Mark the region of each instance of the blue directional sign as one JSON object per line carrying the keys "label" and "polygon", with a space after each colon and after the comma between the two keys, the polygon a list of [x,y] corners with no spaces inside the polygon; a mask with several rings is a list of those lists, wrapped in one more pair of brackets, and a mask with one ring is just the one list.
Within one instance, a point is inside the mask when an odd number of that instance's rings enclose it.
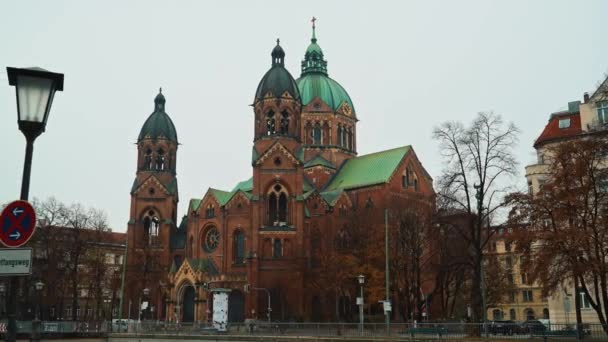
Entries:
{"label": "blue directional sign", "polygon": [[35,231],[36,221],[35,212],[31,204],[26,201],[19,200],[11,203],[5,207],[0,216],[0,242],[7,247],[19,247],[25,244],[31,237]]}

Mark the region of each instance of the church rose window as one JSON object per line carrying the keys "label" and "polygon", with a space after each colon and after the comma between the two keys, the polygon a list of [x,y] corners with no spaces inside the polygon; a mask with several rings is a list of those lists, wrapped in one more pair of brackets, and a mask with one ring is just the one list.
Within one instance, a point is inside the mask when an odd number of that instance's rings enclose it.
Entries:
{"label": "church rose window", "polygon": [[212,227],[207,230],[207,231],[204,238],[203,246],[204,248],[207,252],[211,252],[218,248],[219,242],[220,237],[218,229],[216,227]]}

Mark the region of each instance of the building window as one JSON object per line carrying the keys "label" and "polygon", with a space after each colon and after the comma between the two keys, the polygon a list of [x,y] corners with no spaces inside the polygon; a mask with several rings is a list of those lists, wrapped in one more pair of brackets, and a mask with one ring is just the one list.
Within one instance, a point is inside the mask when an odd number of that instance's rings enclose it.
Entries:
{"label": "building window", "polygon": [[512,269],[512,259],[509,255],[508,258],[507,256],[505,260],[506,266],[506,267],[510,269],[511,267]]}
{"label": "building window", "polygon": [[65,318],[67,319],[71,319],[72,317],[72,307],[69,305],[67,305],[65,311],[66,311]]}
{"label": "building window", "polygon": [[503,319],[503,315],[501,310],[499,309],[494,309],[492,313],[493,319],[494,320],[501,320]]}
{"label": "building window", "polygon": [[237,264],[242,264],[244,263],[245,255],[245,237],[243,232],[239,230],[234,233],[234,263]]}
{"label": "building window", "polygon": [[283,134],[288,134],[289,127],[289,123],[290,119],[289,118],[289,114],[286,109],[281,112],[281,116],[280,133]]}
{"label": "building window", "polygon": [[526,320],[534,320],[535,318],[535,314],[533,309],[528,308],[523,312],[525,312]]}
{"label": "building window", "polygon": [[591,308],[590,299],[585,293],[583,289],[582,288],[578,288],[580,289],[577,289],[578,294],[580,297],[580,304],[582,309],[589,309]]}
{"label": "building window", "polygon": [[339,124],[338,123],[337,132],[337,142],[338,146],[342,146],[342,139],[343,129],[341,125]]}
{"label": "building window", "polygon": [[215,217],[214,206],[211,204],[209,204],[206,209],[205,214],[206,218],[211,218]]}
{"label": "building window", "polygon": [[505,251],[507,252],[511,252],[512,250],[512,241],[505,241]]}
{"label": "building window", "polygon": [[336,234],[335,245],[336,249],[341,250],[345,250],[349,248],[350,240],[346,227],[337,232],[337,236]]}
{"label": "building window", "polygon": [[319,123],[316,123],[312,131],[313,144],[316,145],[321,145],[322,141],[322,132],[321,127]]}
{"label": "building window", "polygon": [[283,255],[283,249],[282,240],[280,239],[274,239],[273,244],[273,258],[278,259],[276,258],[281,258]]}
{"label": "building window", "polygon": [[79,318],[81,317],[81,310],[80,306],[77,306],[76,313],[76,317]]}
{"label": "building window", "polygon": [[528,273],[522,272],[521,275],[521,283],[524,285],[529,285],[529,278],[527,274]]}
{"label": "building window", "polygon": [[416,177],[414,179],[414,189],[415,191],[419,191],[418,181]]}
{"label": "building window", "polygon": [[144,240],[147,245],[156,245],[158,241],[157,240],[158,235],[159,231],[160,220],[153,210],[149,210],[143,220],[144,232]]}
{"label": "building window", "polygon": [[288,210],[288,195],[286,191],[280,184],[276,184],[276,185],[272,187],[268,196],[268,224],[274,226],[282,226],[287,224]]}
{"label": "building window", "polygon": [[608,101],[597,102],[597,109],[598,119],[600,124],[604,124],[608,123]]}
{"label": "building window", "polygon": [[165,153],[163,149],[159,149],[157,152],[156,163],[156,169],[160,171],[164,171],[166,169],[165,160]]}
{"label": "building window", "polygon": [[516,299],[517,291],[510,291],[508,294],[509,297],[508,300],[510,303],[514,303]]}
{"label": "building window", "polygon": [[144,156],[144,169],[148,170],[152,169],[152,153],[151,149],[148,148],[145,153]]}
{"label": "building window", "polygon": [[509,319],[512,320],[516,320],[516,310],[514,309],[510,309],[509,312]]}
{"label": "building window", "polygon": [[509,286],[513,286],[514,284],[514,280],[513,275],[512,273],[508,273],[507,276],[507,281]]}
{"label": "building window", "polygon": [[560,129],[562,129],[569,128],[571,124],[571,119],[569,118],[565,118],[567,119],[560,119],[558,124]]}
{"label": "building window", "polygon": [[548,308],[544,308],[543,311],[543,319],[547,319],[546,320],[550,319],[550,316]]}
{"label": "building window", "polygon": [[218,247],[219,243],[220,235],[218,230],[216,227],[212,226],[212,227],[208,228],[204,237],[203,247],[206,252],[213,252]]}
{"label": "building window", "polygon": [[274,111],[270,110],[266,115],[266,125],[267,135],[274,135],[276,132],[275,124]]}
{"label": "building window", "polygon": [[523,302],[532,302],[533,300],[533,291],[531,290],[523,290],[522,292],[523,298]]}

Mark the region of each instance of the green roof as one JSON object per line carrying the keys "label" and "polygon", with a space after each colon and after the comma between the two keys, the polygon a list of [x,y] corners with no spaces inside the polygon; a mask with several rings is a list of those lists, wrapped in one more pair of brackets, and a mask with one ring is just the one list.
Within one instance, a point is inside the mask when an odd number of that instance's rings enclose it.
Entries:
{"label": "green roof", "polygon": [[332,163],[326,160],[326,159],[319,155],[318,155],[313,158],[304,164],[304,168],[306,168],[316,166],[324,166],[335,170],[335,166],[331,164]]}
{"label": "green roof", "polygon": [[291,74],[280,63],[272,66],[270,70],[264,75],[259,84],[256,91],[254,102],[261,100],[269,92],[275,97],[281,97],[286,91],[296,100],[300,100],[300,95],[297,84]]}
{"label": "green roof", "polygon": [[306,178],[304,178],[303,181],[303,192],[307,192],[315,189],[314,188],[311,184],[310,184]]}
{"label": "green roof", "polygon": [[221,206],[225,205],[232,196],[233,193],[220,190],[211,188],[209,190],[215,197]]}
{"label": "green roof", "polygon": [[194,211],[198,210],[201,204],[202,199],[196,199],[194,198],[190,200],[190,204],[189,206],[190,210]]}
{"label": "green roof", "polygon": [[155,109],[145,122],[138,137],[138,142],[144,139],[157,139],[162,138],[167,139],[175,143],[178,143],[177,135],[175,127],[171,119],[165,111],[165,98],[160,92],[155,99]]}
{"label": "green roof", "polygon": [[329,205],[333,207],[336,203],[343,191],[342,189],[337,189],[339,190],[328,191],[320,193],[320,194]]}
{"label": "green roof", "polygon": [[341,189],[350,189],[374,185],[387,182],[390,177],[394,172],[400,162],[411,149],[411,145],[397,148],[361,156],[347,160],[325,189],[326,192]]}
{"label": "green roof", "polygon": [[332,110],[337,111],[344,102],[347,102],[351,109],[352,109],[353,117],[355,117],[355,108],[350,97],[344,88],[337,82],[323,73],[308,73],[303,75],[298,79],[296,81],[299,88],[302,104],[303,106],[307,105],[317,97],[318,97],[329,106]]}
{"label": "green roof", "polygon": [[244,181],[239,182],[232,191],[235,192],[238,190],[240,190],[246,192],[253,190],[253,177],[250,178]]}

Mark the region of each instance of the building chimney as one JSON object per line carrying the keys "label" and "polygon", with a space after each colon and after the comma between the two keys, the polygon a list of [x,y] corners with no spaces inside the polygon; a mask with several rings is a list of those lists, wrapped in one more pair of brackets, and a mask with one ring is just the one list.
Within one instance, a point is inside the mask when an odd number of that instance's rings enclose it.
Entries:
{"label": "building chimney", "polygon": [[589,95],[586,91],[584,94],[584,103],[587,103],[589,100]]}

